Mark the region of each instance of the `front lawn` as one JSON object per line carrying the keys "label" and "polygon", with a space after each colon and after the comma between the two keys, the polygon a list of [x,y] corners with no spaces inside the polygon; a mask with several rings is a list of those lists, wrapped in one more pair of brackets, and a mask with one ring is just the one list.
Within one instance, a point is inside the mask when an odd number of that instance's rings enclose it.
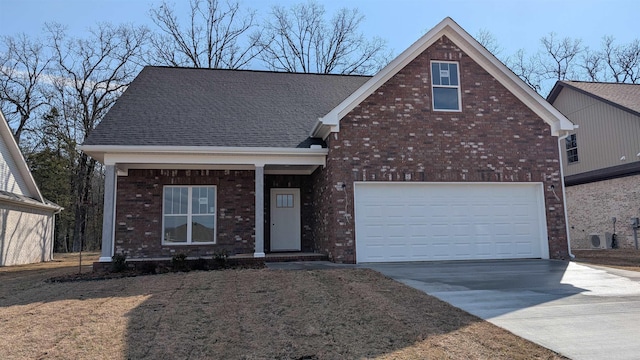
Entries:
{"label": "front lawn", "polygon": [[[419,359],[558,359],[558,355],[425,294],[366,269],[349,269],[310,271],[236,270],[178,273],[107,280],[57,283],[45,283],[46,273],[31,266],[20,271],[0,267],[0,331],[3,335],[0,348],[3,359],[247,359]],[[54,270],[56,276],[63,270]]]}

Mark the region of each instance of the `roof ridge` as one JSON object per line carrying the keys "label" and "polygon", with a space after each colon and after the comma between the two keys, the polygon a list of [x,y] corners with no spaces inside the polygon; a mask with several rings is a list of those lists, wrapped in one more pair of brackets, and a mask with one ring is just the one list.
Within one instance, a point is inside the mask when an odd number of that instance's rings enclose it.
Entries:
{"label": "roof ridge", "polygon": [[354,74],[338,74],[334,73],[294,72],[278,71],[258,69],[238,69],[216,68],[204,68],[181,66],[152,65],[147,65],[143,67],[146,68],[170,69],[175,70],[187,70],[208,71],[231,72],[261,73],[273,74],[306,75],[312,76],[314,75],[327,76],[350,77],[371,77],[374,75]]}
{"label": "roof ridge", "polygon": [[591,81],[581,80],[580,80],[560,80],[560,82],[565,83],[575,83],[590,84],[594,84],[615,85],[631,85],[640,86],[640,83],[637,84],[633,83],[610,82]]}

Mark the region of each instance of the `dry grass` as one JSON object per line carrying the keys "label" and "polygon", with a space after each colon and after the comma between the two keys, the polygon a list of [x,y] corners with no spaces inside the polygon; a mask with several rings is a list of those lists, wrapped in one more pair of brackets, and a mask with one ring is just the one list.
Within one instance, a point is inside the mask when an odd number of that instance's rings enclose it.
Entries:
{"label": "dry grass", "polygon": [[[310,271],[238,270],[168,274],[99,281],[48,283],[43,281],[47,276],[59,275],[65,268],[44,264],[42,269],[36,266],[0,269],[0,331],[3,335],[0,350],[3,359],[172,359],[176,358],[195,359],[416,359],[558,359],[558,355],[425,294],[396,282],[371,270],[353,269]],[[65,271],[78,271],[75,267]]]}
{"label": "dry grass", "polygon": [[573,254],[576,256],[575,261],[593,264],[597,265],[608,266],[626,270],[636,271],[640,272],[640,250],[630,249],[607,249],[605,250],[572,250]]}

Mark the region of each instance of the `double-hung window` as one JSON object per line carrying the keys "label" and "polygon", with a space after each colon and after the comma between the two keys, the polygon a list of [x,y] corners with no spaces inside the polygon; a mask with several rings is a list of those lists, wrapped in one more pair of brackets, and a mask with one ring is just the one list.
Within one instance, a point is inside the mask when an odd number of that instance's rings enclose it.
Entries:
{"label": "double-hung window", "polygon": [[165,186],[163,200],[163,244],[185,245],[186,244],[214,244],[216,240],[216,186]]}
{"label": "double-hung window", "polygon": [[431,64],[432,86],[432,105],[434,111],[461,111],[461,102],[459,74],[459,66],[457,62],[433,61]]}
{"label": "double-hung window", "polygon": [[577,140],[576,134],[571,134],[565,139],[566,141],[566,147],[567,159],[568,163],[573,163],[578,162]]}

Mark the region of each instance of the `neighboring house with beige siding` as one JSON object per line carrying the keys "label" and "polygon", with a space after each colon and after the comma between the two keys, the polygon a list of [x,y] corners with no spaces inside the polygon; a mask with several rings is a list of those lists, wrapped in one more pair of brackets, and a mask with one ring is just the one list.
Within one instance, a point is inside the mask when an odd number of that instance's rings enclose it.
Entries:
{"label": "neighboring house with beige siding", "polygon": [[2,113],[0,111],[0,266],[18,265],[52,260],[54,238],[55,216],[62,208],[44,199],[37,186],[32,176],[8,125]]}
{"label": "neighboring house with beige siding", "polygon": [[616,237],[619,247],[636,247],[638,228],[635,233],[632,224],[634,218],[640,217],[640,84],[629,84],[558,81],[547,98],[549,102],[575,124],[580,126],[561,143],[561,149],[567,200],[567,207],[572,248],[598,248],[596,239],[600,239],[601,247],[610,246],[611,236],[614,232],[614,216]]}

